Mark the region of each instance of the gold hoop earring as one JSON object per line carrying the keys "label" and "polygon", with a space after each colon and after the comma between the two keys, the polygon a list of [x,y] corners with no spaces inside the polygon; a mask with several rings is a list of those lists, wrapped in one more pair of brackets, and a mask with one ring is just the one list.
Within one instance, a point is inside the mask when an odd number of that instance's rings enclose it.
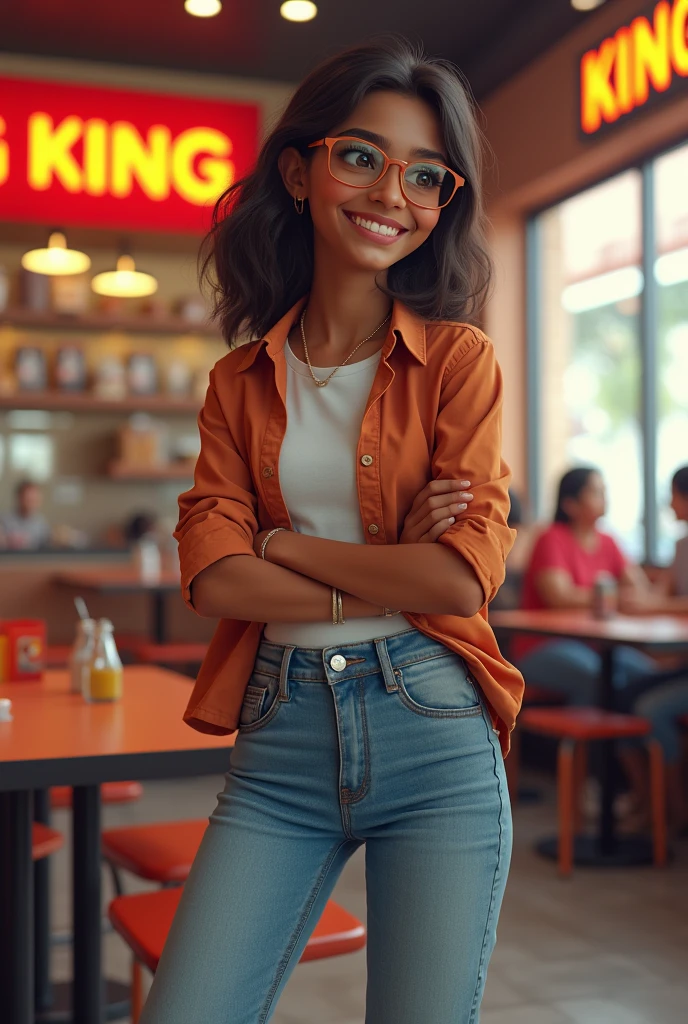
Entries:
{"label": "gold hoop earring", "polygon": [[299,197],[295,196],[293,201],[296,211],[299,215],[302,215],[304,211],[305,197]]}

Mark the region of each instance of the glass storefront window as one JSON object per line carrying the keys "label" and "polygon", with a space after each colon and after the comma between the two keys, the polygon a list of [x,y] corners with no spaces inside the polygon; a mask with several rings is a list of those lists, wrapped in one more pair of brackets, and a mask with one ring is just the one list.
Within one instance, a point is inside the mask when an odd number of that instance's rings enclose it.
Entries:
{"label": "glass storefront window", "polygon": [[601,469],[608,488],[607,527],[618,537],[631,557],[641,557],[643,540],[641,519],[643,506],[642,439],[640,424],[640,300],[643,287],[641,264],[642,213],[640,172],[631,170],[564,202],[540,215],[538,224],[542,304],[541,309],[539,424],[541,518],[551,518],[559,477],[574,465],[590,464]]}
{"label": "glass storefront window", "polygon": [[677,524],[668,504],[671,477],[679,466],[688,464],[688,144],[657,159],[654,164],[655,222],[657,245],[655,276],[657,291],[657,349],[658,403],[657,450],[658,556],[661,562],[670,562],[675,542],[685,529],[682,524]]}

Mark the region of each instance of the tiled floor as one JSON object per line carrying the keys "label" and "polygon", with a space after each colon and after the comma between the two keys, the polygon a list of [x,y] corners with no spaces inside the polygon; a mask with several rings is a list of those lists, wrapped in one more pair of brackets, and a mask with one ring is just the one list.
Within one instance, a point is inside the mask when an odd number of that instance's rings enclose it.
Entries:
{"label": "tiled floor", "polygon": [[[514,859],[484,1000],[480,1024],[673,1024],[688,1019],[688,841],[676,846],[674,862],[664,872],[647,869],[611,871],[579,870],[570,881],[559,881],[552,865],[532,853],[532,839],[550,830],[555,816],[551,789],[545,782],[547,797],[543,803],[520,807],[515,814],[516,836]],[[365,953],[297,966],[273,1017],[274,1024],[364,1024]],[[212,808],[221,780],[205,779],[146,784],[144,799],[133,806],[106,809],[107,825],[207,815]],[[360,850],[346,868],[336,890],[336,898],[358,916],[365,917],[363,858]],[[69,925],[68,850],[53,858],[54,927],[61,930]],[[112,976],[127,979],[130,957],[118,937],[111,934],[105,938],[107,972]],[[69,969],[69,950],[65,947],[54,948],[54,975],[63,976]],[[69,831],[67,811],[55,815],[55,825]],[[451,1022],[422,1021],[417,1024],[447,1024]]]}

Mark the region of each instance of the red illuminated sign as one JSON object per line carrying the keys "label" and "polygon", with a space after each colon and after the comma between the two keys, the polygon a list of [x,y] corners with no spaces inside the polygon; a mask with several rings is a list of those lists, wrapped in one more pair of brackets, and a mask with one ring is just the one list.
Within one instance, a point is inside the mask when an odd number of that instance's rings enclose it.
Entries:
{"label": "red illuminated sign", "polygon": [[580,67],[581,105],[581,129],[587,136],[593,135],[604,127],[615,123],[658,97],[688,86],[688,0],[663,0],[653,5],[647,16],[638,17],[582,56]]}
{"label": "red illuminated sign", "polygon": [[0,220],[41,223],[47,225],[80,225],[168,231],[201,232],[207,228],[213,203],[229,184],[246,173],[255,161],[258,133],[258,105],[0,77]]}

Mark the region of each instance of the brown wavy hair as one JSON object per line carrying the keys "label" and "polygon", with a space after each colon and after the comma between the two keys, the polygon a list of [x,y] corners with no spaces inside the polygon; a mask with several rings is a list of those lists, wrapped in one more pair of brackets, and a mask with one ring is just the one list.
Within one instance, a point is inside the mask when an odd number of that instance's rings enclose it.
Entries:
{"label": "brown wavy hair", "polygon": [[214,314],[230,347],[247,335],[261,338],[311,287],[313,271],[313,225],[308,209],[299,217],[278,170],[278,157],[286,147],[294,147],[309,159],[308,143],[328,135],[335,126],[345,121],[363,99],[373,91],[390,91],[422,99],[437,111],[450,165],[467,180],[441,214],[437,226],[419,248],[387,269],[387,286],[380,289],[427,320],[471,320],[486,300],[493,270],[485,239],[485,221],[481,185],[483,141],[471,92],[457,68],[445,60],[430,57],[403,37],[391,36],[350,48],[320,63],[297,88],[280,119],[263,142],[253,171],[230,186],[215,205],[211,229],[202,244],[199,261],[202,282],[211,286]]}

